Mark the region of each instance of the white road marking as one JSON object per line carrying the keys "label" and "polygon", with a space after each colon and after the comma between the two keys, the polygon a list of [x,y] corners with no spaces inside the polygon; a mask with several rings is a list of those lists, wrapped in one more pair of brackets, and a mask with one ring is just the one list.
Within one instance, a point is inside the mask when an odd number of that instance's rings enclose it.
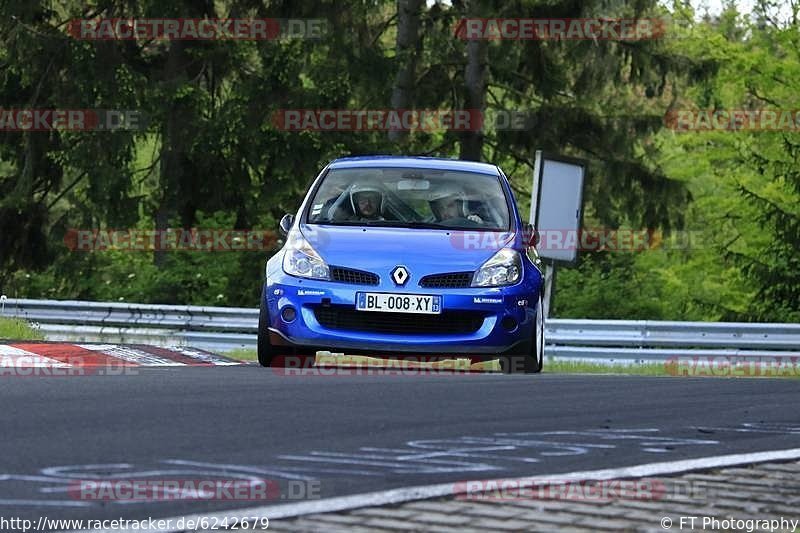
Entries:
{"label": "white road marking", "polygon": [[[463,452],[458,450],[454,450],[450,453],[446,451],[440,452],[433,452],[429,454],[421,455],[404,455],[409,453],[409,449],[402,449],[362,447],[362,451],[370,451],[382,453],[389,453],[400,454],[396,458],[402,461],[417,461],[417,458],[423,459],[429,457],[456,457],[485,459],[487,454],[474,451],[479,449],[471,448],[469,452]],[[536,458],[522,457],[504,457],[504,461],[515,461],[529,463],[535,463],[540,461]],[[512,450],[515,448],[503,447],[484,448],[487,451],[500,451]]]}
{"label": "white road marking", "polygon": [[66,500],[62,501],[56,500],[37,500],[15,499],[0,499],[0,505],[19,506],[33,506],[38,507],[42,506],[53,507],[89,507],[93,505],[92,503],[73,500]]}
{"label": "white road marking", "polygon": [[[607,429],[579,431],[522,432],[518,433],[498,433],[491,437],[463,436],[457,438],[414,440],[407,442],[404,449],[392,448],[362,447],[356,452],[345,453],[324,451],[311,451],[304,454],[279,455],[277,459],[320,464],[348,464],[361,466],[361,470],[373,468],[394,473],[433,473],[476,472],[502,469],[507,467],[495,463],[535,463],[544,458],[584,455],[599,449],[615,449],[622,444],[637,445],[643,451],[649,453],[669,453],[673,447],[695,445],[717,445],[720,441],[707,439],[664,437],[654,435],[659,429],[646,428],[641,430],[633,429]],[[503,453],[518,451],[528,452],[525,457],[507,456]],[[606,441],[602,443],[585,442],[592,439]],[[478,459],[468,463],[456,459]],[[572,437],[578,442],[568,442]]]}
{"label": "white road marking", "polygon": [[[225,516],[231,521],[234,517],[261,518],[272,520],[290,518],[306,515],[354,510],[358,508],[387,505],[394,505],[411,501],[452,496],[464,492],[467,484],[462,481],[439,484],[409,487],[286,504],[227,510],[222,512],[173,517],[170,521],[175,524],[180,520],[197,522],[202,518],[221,521]],[[608,480],[626,478],[636,478],[675,474],[693,471],[774,461],[800,460],[800,447],[792,449],[727,455],[675,461],[651,463],[626,467],[515,478],[519,484],[549,482],[555,479],[562,481],[593,480]],[[121,530],[95,530],[96,533],[117,533]],[[160,529],[162,533],[180,532],[180,529]]]}
{"label": "white road marking", "polygon": [[54,483],[63,483],[67,484],[71,482],[70,480],[66,479],[61,479],[52,477],[44,476],[16,475],[17,474],[5,474],[0,476],[0,481],[29,481],[33,482]]}
{"label": "white road marking", "polygon": [[726,432],[753,433],[757,433],[778,434],[782,435],[791,434],[800,434],[800,426],[789,426],[783,427],[780,425],[774,425],[775,427],[764,425],[760,427],[754,424],[747,423],[741,428],[729,428],[710,426],[694,426],[698,430]]}
{"label": "white road marking", "polygon": [[454,461],[436,461],[432,460],[420,461],[419,465],[406,462],[393,462],[384,458],[369,461],[361,459],[358,454],[343,454],[331,452],[312,452],[308,455],[279,455],[278,459],[312,462],[340,464],[349,464],[367,466],[375,466],[392,469],[398,473],[451,473],[455,471],[478,471],[497,470],[501,468],[479,463],[469,463]]}
{"label": "white road marking", "polygon": [[232,471],[247,474],[270,475],[284,478],[311,481],[318,479],[311,476],[294,473],[280,469],[265,468],[254,466],[226,464],[204,462],[174,459],[162,461],[169,464],[202,468],[210,468],[217,469],[217,474],[224,473],[228,473]]}

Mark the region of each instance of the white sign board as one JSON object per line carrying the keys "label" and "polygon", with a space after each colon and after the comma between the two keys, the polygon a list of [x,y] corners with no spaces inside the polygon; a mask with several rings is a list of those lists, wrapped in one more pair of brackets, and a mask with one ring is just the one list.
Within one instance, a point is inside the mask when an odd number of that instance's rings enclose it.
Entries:
{"label": "white sign board", "polygon": [[542,258],[563,263],[574,264],[577,260],[579,248],[582,217],[583,187],[587,163],[582,160],[557,156],[550,156],[537,150],[534,169],[530,221],[539,235],[538,254]]}

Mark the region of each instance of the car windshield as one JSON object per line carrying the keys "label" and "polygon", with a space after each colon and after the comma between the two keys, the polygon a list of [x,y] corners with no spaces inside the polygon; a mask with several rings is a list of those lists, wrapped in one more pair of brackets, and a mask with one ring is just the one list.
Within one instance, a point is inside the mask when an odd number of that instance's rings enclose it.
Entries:
{"label": "car windshield", "polygon": [[507,200],[497,176],[467,172],[425,169],[378,168],[330,169],[309,205],[307,223],[316,224],[455,229],[495,231],[506,231],[510,225],[510,214]]}

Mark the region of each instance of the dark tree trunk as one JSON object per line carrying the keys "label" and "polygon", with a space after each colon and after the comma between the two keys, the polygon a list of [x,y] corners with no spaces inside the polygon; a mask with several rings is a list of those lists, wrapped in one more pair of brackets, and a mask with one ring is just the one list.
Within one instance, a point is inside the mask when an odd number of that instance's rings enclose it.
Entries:
{"label": "dark tree trunk", "polygon": [[[419,34],[419,21],[423,0],[397,0],[398,26],[396,42],[396,61],[398,65],[398,71],[396,76],[391,99],[391,109],[409,109],[413,103],[413,99],[417,62],[418,55],[421,45]],[[401,142],[407,137],[408,131],[393,130],[388,132],[388,137],[391,142]]]}
{"label": "dark tree trunk", "polygon": [[[485,109],[485,101],[488,54],[488,48],[485,40],[468,40],[466,44],[467,62],[465,69],[465,86],[466,92],[465,109],[477,110],[483,113]],[[480,130],[462,132],[461,139],[460,159],[477,161],[481,160],[484,136]],[[476,17],[480,16],[476,8],[477,1],[470,1],[467,5],[467,12],[469,17]]]}
{"label": "dark tree trunk", "polygon": [[[171,218],[177,214],[179,190],[179,185],[182,181],[181,174],[183,167],[183,137],[181,133],[181,121],[189,118],[183,114],[182,106],[177,105],[175,101],[170,101],[162,129],[162,142],[160,154],[160,198],[154,218],[155,228],[158,233],[162,235],[169,226]],[[177,40],[170,43],[170,47],[164,69],[164,83],[168,86],[180,83],[185,77],[185,71],[187,60],[185,52],[185,43]],[[154,264],[159,267],[164,267],[168,251],[157,248],[154,253]]]}

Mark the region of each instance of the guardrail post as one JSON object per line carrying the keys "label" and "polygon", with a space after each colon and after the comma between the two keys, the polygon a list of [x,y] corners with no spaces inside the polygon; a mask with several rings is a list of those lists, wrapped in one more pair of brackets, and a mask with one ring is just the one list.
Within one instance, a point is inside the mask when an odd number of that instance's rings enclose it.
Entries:
{"label": "guardrail post", "polygon": [[544,318],[546,319],[550,317],[550,312],[551,302],[553,295],[553,290],[555,274],[555,261],[549,261],[546,267],[544,277],[544,284],[543,307]]}

